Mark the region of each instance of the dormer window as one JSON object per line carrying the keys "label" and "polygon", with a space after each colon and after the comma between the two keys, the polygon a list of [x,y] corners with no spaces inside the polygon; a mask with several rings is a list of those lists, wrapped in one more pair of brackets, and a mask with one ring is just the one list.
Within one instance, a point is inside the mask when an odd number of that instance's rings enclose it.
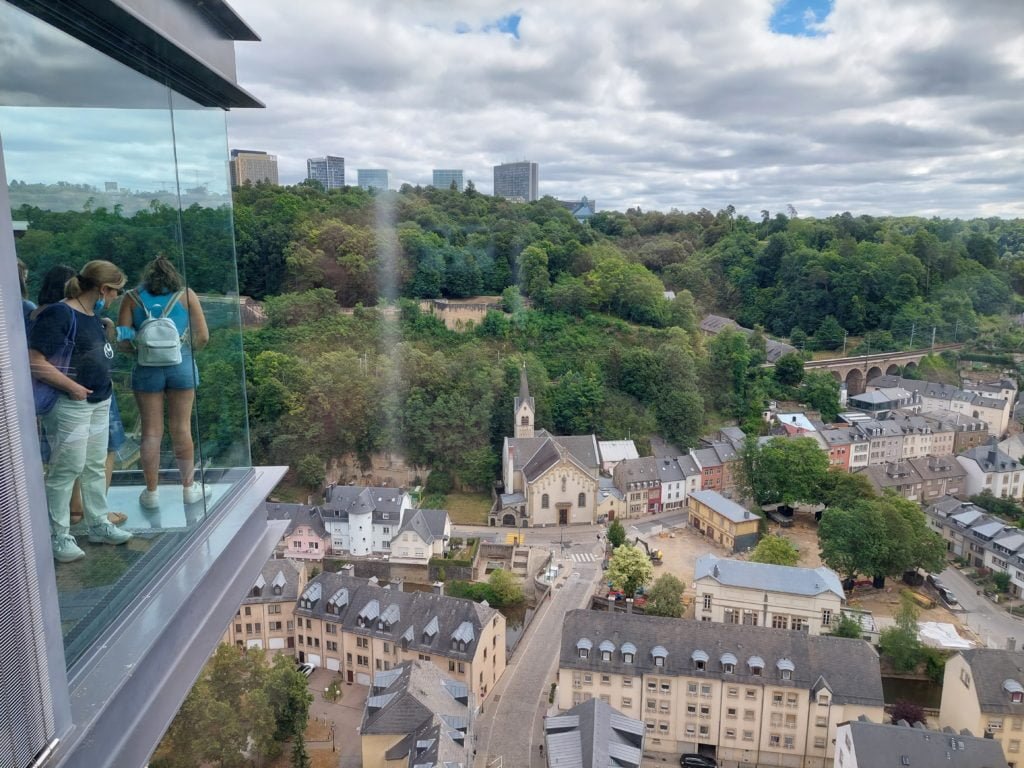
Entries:
{"label": "dormer window", "polygon": [[666,667],[667,651],[664,647],[659,645],[654,647],[651,652],[654,662],[656,667]]}
{"label": "dormer window", "polygon": [[698,649],[692,653],[691,658],[697,671],[706,671],[707,665],[709,658],[707,653]]}
{"label": "dormer window", "polygon": [[1003,688],[1009,695],[1011,703],[1020,703],[1024,702],[1024,686],[1018,681],[1014,679],[1005,679],[1002,685]]}
{"label": "dormer window", "polygon": [[737,661],[736,657],[730,653],[723,653],[720,659],[720,663],[725,674],[734,674]]}
{"label": "dormer window", "polygon": [[612,659],[612,655],[615,650],[615,644],[609,640],[605,640],[600,643],[599,649],[601,654],[601,660],[604,662],[610,662]]}
{"label": "dormer window", "polygon": [[582,659],[588,659],[590,651],[592,648],[592,642],[587,638],[580,638],[577,643],[576,646],[578,653],[578,657]]}
{"label": "dormer window", "polygon": [[764,668],[764,661],[759,657],[755,656],[749,658],[747,663],[751,676],[761,676]]}
{"label": "dormer window", "polygon": [[279,596],[282,594],[283,590],[281,586],[276,584],[273,588],[273,592],[275,596]]}
{"label": "dormer window", "polygon": [[627,664],[632,664],[634,660],[634,655],[631,653],[625,652],[627,653],[623,653],[623,662]]}
{"label": "dormer window", "polygon": [[779,671],[781,679],[787,681],[792,679],[795,668],[794,664],[790,659],[784,658],[777,661],[776,666]]}
{"label": "dormer window", "polygon": [[622,645],[621,650],[623,663],[628,664],[633,664],[635,658],[636,648],[632,643],[628,642]]}

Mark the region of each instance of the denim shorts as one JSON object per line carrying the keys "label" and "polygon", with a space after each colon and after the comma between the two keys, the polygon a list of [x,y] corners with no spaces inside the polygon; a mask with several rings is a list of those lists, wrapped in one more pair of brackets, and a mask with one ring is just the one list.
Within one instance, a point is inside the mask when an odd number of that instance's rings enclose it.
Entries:
{"label": "denim shorts", "polygon": [[169,366],[140,366],[136,364],[133,368],[131,386],[133,391],[154,393],[169,390],[182,390],[195,389],[199,383],[198,371],[193,358],[190,353],[183,349],[181,363]]}

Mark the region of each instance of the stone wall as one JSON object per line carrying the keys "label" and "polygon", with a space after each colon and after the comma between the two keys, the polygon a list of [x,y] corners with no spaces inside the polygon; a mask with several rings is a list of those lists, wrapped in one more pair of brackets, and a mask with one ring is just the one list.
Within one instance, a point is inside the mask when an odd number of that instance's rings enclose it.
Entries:
{"label": "stone wall", "polygon": [[350,483],[361,486],[392,487],[410,489],[425,482],[430,473],[430,469],[405,462],[405,457],[396,453],[379,453],[370,455],[370,467],[363,467],[357,455],[353,453],[348,453],[330,460],[326,468],[326,484],[346,485]]}

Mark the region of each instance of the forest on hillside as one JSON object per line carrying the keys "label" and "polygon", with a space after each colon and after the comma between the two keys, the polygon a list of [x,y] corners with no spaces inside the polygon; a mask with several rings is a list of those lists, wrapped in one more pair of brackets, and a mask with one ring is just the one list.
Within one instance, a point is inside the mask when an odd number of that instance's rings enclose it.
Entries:
{"label": "forest on hillside", "polygon": [[[475,192],[411,188],[376,196],[354,187],[328,193],[310,183],[292,187],[248,186],[236,190],[232,233],[223,210],[192,206],[181,211],[157,203],[130,216],[106,208],[53,212],[23,204],[13,216],[31,223],[18,251],[36,276],[54,263],[110,257],[133,275],[157,250],[184,250],[218,256],[192,260],[188,280],[200,293],[231,293],[235,282],[220,257],[236,243],[240,292],[264,301],[268,324],[245,332],[249,416],[255,461],[292,464],[303,484],[316,485],[330,456],[397,451],[416,463],[445,471],[461,486],[486,489],[497,475],[501,439],[509,432],[520,367],[526,365],[540,425],[556,433],[594,432],[607,439],[661,434],[685,449],[710,427],[735,419],[752,431],[768,398],[795,398],[827,412],[834,407],[836,385],[827,374],[804,374],[797,359],[774,370],[764,368],[764,334],[791,341],[800,350],[851,348],[875,352],[927,341],[967,340],[991,352],[1018,349],[1024,338],[1009,316],[1020,312],[1024,287],[1024,220],[951,220],[841,215],[820,220],[764,211],[757,221],[734,212],[600,212],[583,225],[553,198],[517,205]],[[502,295],[504,306],[468,332],[455,333],[417,307],[418,298],[465,298],[481,294]],[[728,332],[702,340],[696,325],[705,311],[726,315],[757,331],[749,336]]]}

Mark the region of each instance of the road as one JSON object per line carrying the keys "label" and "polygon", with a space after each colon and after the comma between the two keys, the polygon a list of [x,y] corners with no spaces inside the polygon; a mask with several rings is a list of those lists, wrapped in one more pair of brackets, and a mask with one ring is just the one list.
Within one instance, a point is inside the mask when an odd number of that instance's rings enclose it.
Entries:
{"label": "road", "polygon": [[991,648],[1006,648],[1008,638],[1014,638],[1017,650],[1021,649],[1024,638],[1024,622],[1010,615],[1001,606],[994,604],[982,595],[977,595],[977,587],[952,566],[941,572],[941,581],[954,592],[963,610],[958,613],[962,621]]}
{"label": "road", "polygon": [[[477,747],[476,768],[545,766],[538,747],[543,738],[543,717],[547,710],[550,685],[555,679],[560,648],[561,628],[568,611],[586,606],[601,574],[599,560],[603,545],[596,540],[571,546],[560,559],[563,568],[550,599],[545,602],[521,641],[496,688],[486,702],[477,723]],[[586,562],[579,562],[584,558],[595,558]]]}

